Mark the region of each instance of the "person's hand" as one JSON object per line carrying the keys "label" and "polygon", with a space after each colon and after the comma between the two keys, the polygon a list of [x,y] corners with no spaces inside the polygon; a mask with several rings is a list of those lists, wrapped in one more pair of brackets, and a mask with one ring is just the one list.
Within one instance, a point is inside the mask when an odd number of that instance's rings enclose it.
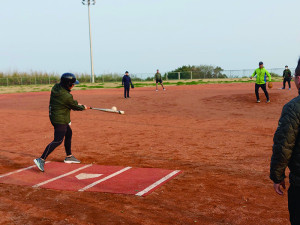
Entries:
{"label": "person's hand", "polygon": [[251,81],[253,78],[251,75],[250,77]]}
{"label": "person's hand", "polygon": [[91,108],[85,105],[83,105],[85,107],[85,111],[86,110]]}
{"label": "person's hand", "polygon": [[280,187],[281,186],[284,188],[282,189],[286,189],[285,183],[284,179],[281,183],[274,183],[273,188],[274,186],[274,190],[275,190],[277,194],[282,195],[283,195],[283,192]]}

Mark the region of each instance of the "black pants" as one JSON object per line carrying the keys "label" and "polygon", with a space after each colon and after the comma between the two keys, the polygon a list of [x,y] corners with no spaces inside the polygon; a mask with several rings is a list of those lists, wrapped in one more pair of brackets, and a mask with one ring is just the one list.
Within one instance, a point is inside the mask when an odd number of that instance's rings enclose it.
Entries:
{"label": "black pants", "polygon": [[53,124],[54,128],[54,140],[49,144],[48,145],[45,150],[41,157],[41,158],[45,160],[54,150],[57,147],[63,142],[64,138],[65,138],[64,144],[66,153],[66,155],[71,155],[71,146],[72,132],[71,127],[67,124]]}
{"label": "black pants", "polygon": [[127,97],[129,97],[129,92],[130,88],[129,84],[128,86],[126,85],[124,85],[124,95],[125,99]]}
{"label": "black pants", "polygon": [[299,225],[300,223],[300,187],[297,187],[293,185],[290,185],[288,192],[288,206],[290,215],[290,219],[291,225]]}
{"label": "black pants", "polygon": [[269,95],[266,88],[266,84],[260,84],[262,85],[256,84],[255,85],[255,92],[257,100],[261,99],[259,97],[259,88],[261,88],[264,92],[267,99],[268,101],[269,99]]}
{"label": "black pants", "polygon": [[283,89],[285,89],[286,83],[287,81],[290,89],[291,87],[291,85],[290,80],[291,82],[290,78],[284,78],[283,85]]}

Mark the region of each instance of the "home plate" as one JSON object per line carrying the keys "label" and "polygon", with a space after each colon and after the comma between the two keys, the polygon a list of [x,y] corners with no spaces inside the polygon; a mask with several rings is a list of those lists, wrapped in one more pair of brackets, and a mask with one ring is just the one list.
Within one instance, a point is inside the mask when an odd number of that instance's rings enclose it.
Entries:
{"label": "home plate", "polygon": [[60,190],[77,191],[83,192],[87,191],[94,192],[104,192],[111,193],[128,194],[140,196],[146,196],[181,173],[179,170],[171,170],[155,168],[137,168],[117,166],[110,166],[94,165],[90,164],[86,165],[82,164],[69,164],[57,162],[48,162],[45,165],[45,172],[40,172],[36,166],[31,166],[4,174],[0,174],[0,183],[31,186],[34,188],[43,188]]}
{"label": "home plate", "polygon": [[88,179],[99,177],[104,174],[93,174],[81,173],[77,175],[76,174],[76,178],[79,180]]}

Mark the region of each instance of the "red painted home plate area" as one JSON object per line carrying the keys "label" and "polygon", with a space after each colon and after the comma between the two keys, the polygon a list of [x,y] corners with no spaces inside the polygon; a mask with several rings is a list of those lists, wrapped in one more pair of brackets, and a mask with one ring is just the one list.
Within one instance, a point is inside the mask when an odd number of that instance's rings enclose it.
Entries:
{"label": "red painted home plate area", "polygon": [[45,165],[45,172],[40,172],[36,166],[32,166],[5,174],[0,175],[0,183],[33,186],[31,187],[38,188],[36,187],[51,189],[75,191],[84,191],[103,192],[135,195],[140,196],[146,196],[174,177],[182,172],[178,170],[171,170],[152,168],[138,168],[115,166],[105,166],[89,164],[88,165],[78,164],[68,164],[57,162],[47,162]]}

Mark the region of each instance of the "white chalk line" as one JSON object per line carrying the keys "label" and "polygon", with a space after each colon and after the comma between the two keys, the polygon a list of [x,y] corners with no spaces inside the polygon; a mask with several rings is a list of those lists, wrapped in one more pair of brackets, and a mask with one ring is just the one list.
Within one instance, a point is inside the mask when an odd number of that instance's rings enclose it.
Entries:
{"label": "white chalk line", "polygon": [[84,169],[89,167],[93,165],[91,164],[86,165],[84,166],[69,172],[53,178],[40,183],[33,186],[31,187],[37,188],[35,187],[39,187],[48,183],[52,182],[61,178],[64,177],[68,176],[77,172]]}
{"label": "white chalk line", "polygon": [[[15,174],[23,171],[28,170],[37,166],[35,165],[31,166],[30,166],[26,168],[24,168],[11,172],[1,175],[0,174],[0,178],[1,178],[12,175],[13,174]],[[48,162],[44,162],[46,163],[50,163],[52,161],[46,161]]]}
{"label": "white chalk line", "polygon": [[153,189],[159,185],[167,180],[180,172],[180,170],[175,170],[177,171],[174,171],[169,174],[156,182],[146,188],[142,191],[138,192],[136,195],[138,196],[142,196],[147,193],[151,190]]}
{"label": "white chalk line", "polygon": [[81,192],[86,190],[96,185],[109,179],[122,173],[132,168],[133,167],[127,167],[114,173],[101,179],[90,184],[83,188],[78,190],[78,191],[82,191]]}

